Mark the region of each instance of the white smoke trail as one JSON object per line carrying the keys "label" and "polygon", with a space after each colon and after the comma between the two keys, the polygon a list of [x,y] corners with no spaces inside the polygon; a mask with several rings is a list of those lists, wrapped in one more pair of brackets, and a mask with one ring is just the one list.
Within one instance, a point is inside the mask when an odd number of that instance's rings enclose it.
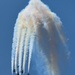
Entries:
{"label": "white smoke trail", "polygon": [[15,68],[15,52],[16,46],[17,40],[16,42],[17,38],[17,25],[15,25],[14,29],[14,33],[13,36],[14,34],[13,39],[12,48],[12,52],[11,61],[12,66],[11,68],[12,74]]}
{"label": "white smoke trail", "polygon": [[21,35],[21,28],[19,28],[17,34],[17,43],[16,44],[18,45],[16,45],[15,58],[15,72],[18,73],[18,65],[19,67],[18,62],[19,50],[20,43]]}
{"label": "white smoke trail", "polygon": [[22,64],[22,58],[23,50],[24,40],[26,32],[25,26],[24,28],[22,28],[21,38],[19,50],[19,74],[21,74],[22,68],[23,67]]}
{"label": "white smoke trail", "polygon": [[30,65],[32,53],[34,42],[35,36],[34,32],[33,32],[30,37],[30,41],[29,50],[29,54],[28,67],[28,72],[29,74],[30,66]]}
{"label": "white smoke trail", "polygon": [[16,21],[16,23],[14,29],[14,34],[13,38],[12,51],[12,58],[11,62],[12,66],[12,72],[16,72],[17,74],[18,61],[18,57],[19,47],[20,39],[21,35],[20,37],[21,33],[21,29],[19,25],[21,24],[19,23],[20,21],[19,15]]}
{"label": "white smoke trail", "polygon": [[23,65],[23,72],[25,72],[25,68],[27,56],[28,50],[29,41],[30,37],[30,34],[31,32],[29,27],[27,30],[25,41],[24,52]]}

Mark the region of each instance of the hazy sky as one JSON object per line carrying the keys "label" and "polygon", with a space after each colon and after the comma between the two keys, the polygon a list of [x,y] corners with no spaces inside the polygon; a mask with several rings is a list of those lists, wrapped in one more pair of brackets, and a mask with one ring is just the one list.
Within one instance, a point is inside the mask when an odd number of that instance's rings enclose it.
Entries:
{"label": "hazy sky", "polygon": [[[11,55],[12,41],[13,33],[13,29],[18,13],[27,5],[29,0],[0,0],[0,75],[11,75]],[[68,74],[66,75],[75,75],[75,0],[41,0],[49,6],[49,8],[59,16],[63,24],[66,35],[69,39],[68,44],[69,49],[71,53],[69,60]]]}

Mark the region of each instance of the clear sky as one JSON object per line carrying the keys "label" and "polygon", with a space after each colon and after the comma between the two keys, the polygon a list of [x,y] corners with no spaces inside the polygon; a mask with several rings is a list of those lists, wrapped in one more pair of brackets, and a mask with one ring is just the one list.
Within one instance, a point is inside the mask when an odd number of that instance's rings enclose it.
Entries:
{"label": "clear sky", "polygon": [[[18,13],[27,5],[29,0],[0,0],[0,75],[11,75],[11,57],[12,41],[13,33],[13,29]],[[42,0],[43,2],[49,6],[49,8],[59,16],[63,24],[66,35],[69,39],[68,43],[68,47],[71,53],[69,60],[68,71],[67,75],[75,75],[75,0]]]}

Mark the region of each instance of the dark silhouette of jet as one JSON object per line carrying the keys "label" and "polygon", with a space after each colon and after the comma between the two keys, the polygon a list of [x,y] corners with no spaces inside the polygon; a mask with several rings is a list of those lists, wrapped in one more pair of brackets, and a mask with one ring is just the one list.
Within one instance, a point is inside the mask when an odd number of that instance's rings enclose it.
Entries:
{"label": "dark silhouette of jet", "polygon": [[29,73],[26,75],[31,75]]}
{"label": "dark silhouette of jet", "polygon": [[13,69],[13,72],[15,72],[15,69]]}
{"label": "dark silhouette of jet", "polygon": [[21,72],[23,75],[23,70]]}
{"label": "dark silhouette of jet", "polygon": [[19,75],[19,73],[16,74]]}

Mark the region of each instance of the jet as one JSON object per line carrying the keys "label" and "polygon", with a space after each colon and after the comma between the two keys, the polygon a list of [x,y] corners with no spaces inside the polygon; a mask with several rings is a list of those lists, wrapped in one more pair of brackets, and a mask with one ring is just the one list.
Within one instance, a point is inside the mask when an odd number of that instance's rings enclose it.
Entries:
{"label": "jet", "polygon": [[15,72],[15,69],[13,69],[13,72]]}
{"label": "jet", "polygon": [[16,74],[19,75],[19,73]]}
{"label": "jet", "polygon": [[26,75],[31,75],[29,73]]}
{"label": "jet", "polygon": [[23,75],[23,70],[21,72]]}

